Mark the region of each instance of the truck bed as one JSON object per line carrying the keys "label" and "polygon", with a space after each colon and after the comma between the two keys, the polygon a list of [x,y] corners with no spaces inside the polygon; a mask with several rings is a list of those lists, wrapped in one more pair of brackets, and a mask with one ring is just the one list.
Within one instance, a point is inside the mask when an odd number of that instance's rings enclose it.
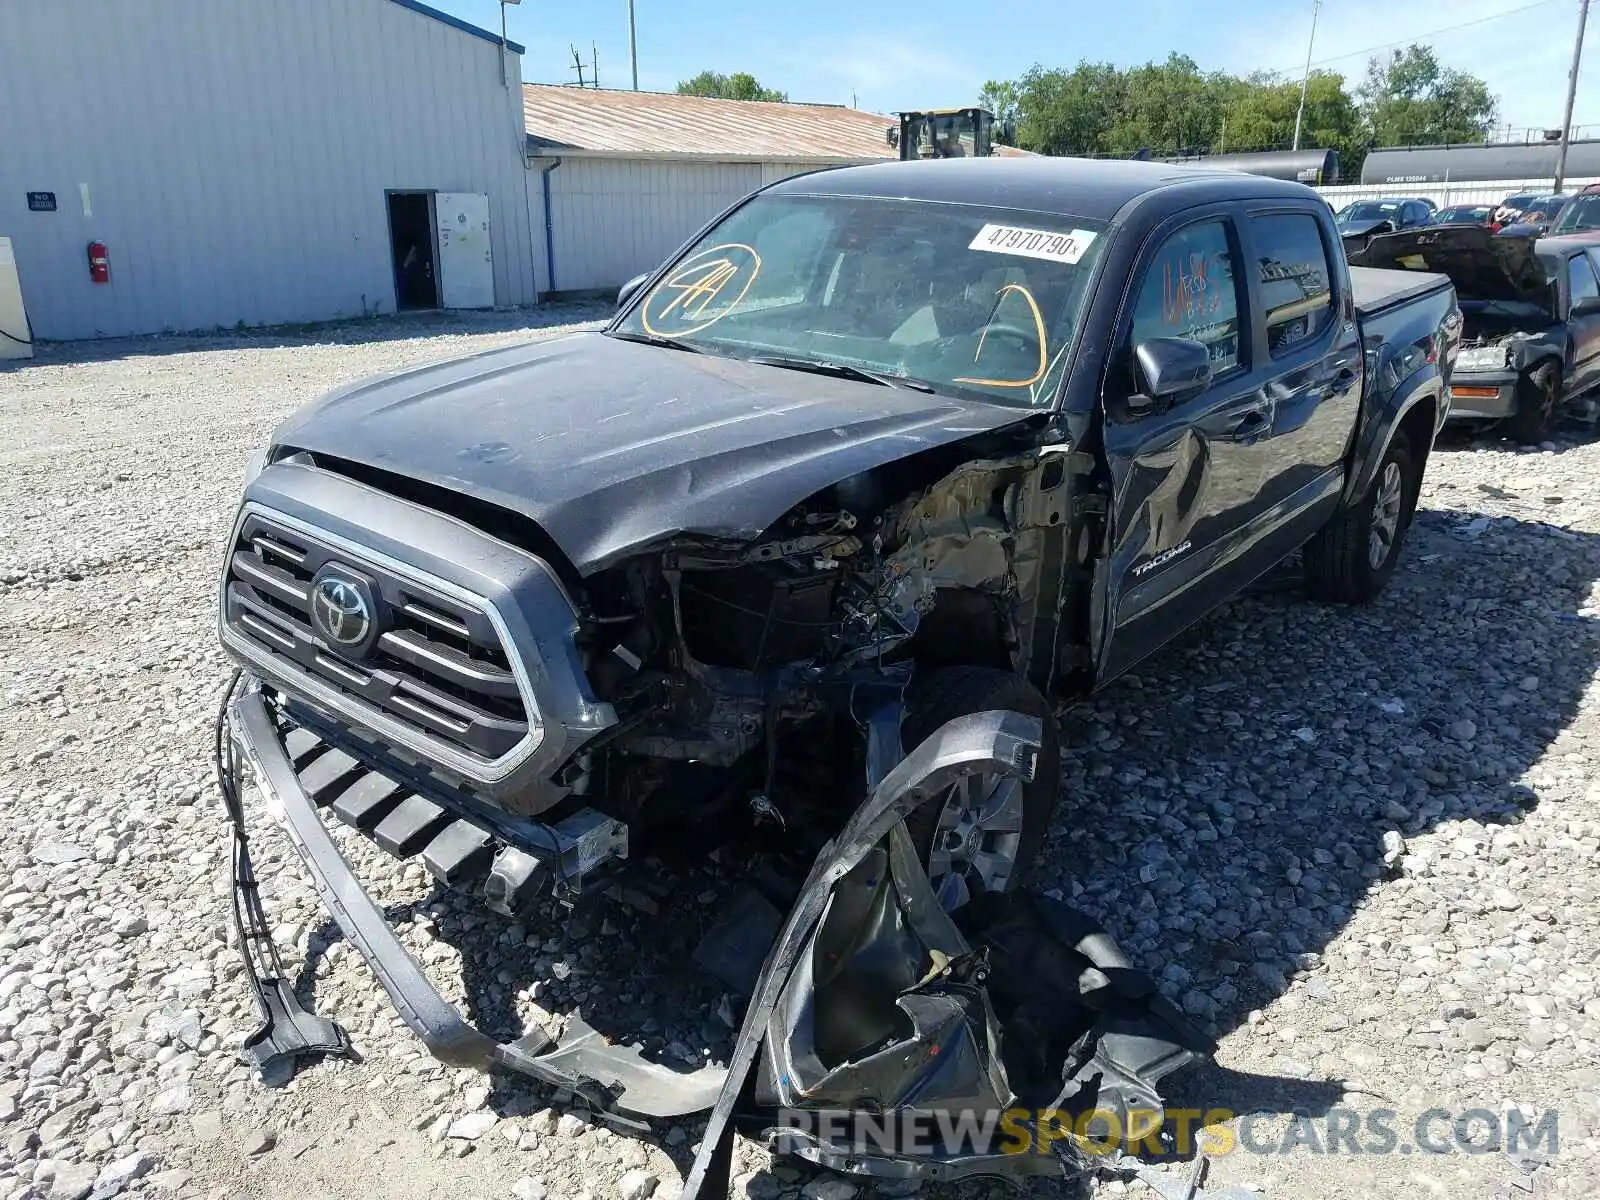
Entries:
{"label": "truck bed", "polygon": [[1439,289],[1452,287],[1449,278],[1441,274],[1377,268],[1350,266],[1349,271],[1352,284],[1352,294],[1358,314],[1364,318],[1372,317],[1408,300]]}

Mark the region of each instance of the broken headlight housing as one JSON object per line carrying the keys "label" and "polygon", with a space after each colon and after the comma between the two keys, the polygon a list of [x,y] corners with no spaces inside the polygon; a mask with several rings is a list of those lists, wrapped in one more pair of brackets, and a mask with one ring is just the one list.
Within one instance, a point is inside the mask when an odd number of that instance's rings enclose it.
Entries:
{"label": "broken headlight housing", "polygon": [[1510,348],[1503,344],[1480,346],[1462,348],[1458,353],[1455,364],[1457,370],[1487,371],[1504,369],[1508,365]]}

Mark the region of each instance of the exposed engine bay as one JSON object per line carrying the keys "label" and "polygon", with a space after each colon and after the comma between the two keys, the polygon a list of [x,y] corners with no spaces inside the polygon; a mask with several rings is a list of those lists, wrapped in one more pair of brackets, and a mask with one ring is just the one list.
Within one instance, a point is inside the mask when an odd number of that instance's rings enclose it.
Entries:
{"label": "exposed engine bay", "polygon": [[1082,587],[1096,534],[1087,522],[1100,510],[1085,474],[1073,488],[1067,472],[1092,465],[1088,457],[1057,452],[965,462],[928,485],[906,489],[908,463],[852,478],[792,509],[766,535],[745,544],[680,539],[583,579],[578,645],[596,698],[616,710],[617,723],[555,772],[553,784],[507,802],[530,815],[561,815],[578,804],[591,805],[636,831],[681,819],[684,796],[699,792],[706,807],[748,802],[758,818],[804,826],[807,796],[785,793],[785,780],[817,774],[778,768],[808,756],[834,776],[860,777],[859,721],[850,717],[852,690],[888,681],[903,686],[913,659],[926,670],[957,646],[964,660],[1024,674],[1044,687],[1078,666],[1087,635],[1087,603],[1064,606],[1074,625],[1065,638],[1060,627],[1069,572],[1047,576],[1043,563],[1070,561],[1060,548],[1074,535]]}
{"label": "exposed engine bay", "polygon": [[1463,313],[1463,333],[1456,366],[1463,376],[1476,372],[1503,370],[1521,373],[1534,361],[1562,354],[1565,332],[1546,312],[1533,304],[1517,303],[1501,305],[1491,302],[1464,301],[1461,305]]}

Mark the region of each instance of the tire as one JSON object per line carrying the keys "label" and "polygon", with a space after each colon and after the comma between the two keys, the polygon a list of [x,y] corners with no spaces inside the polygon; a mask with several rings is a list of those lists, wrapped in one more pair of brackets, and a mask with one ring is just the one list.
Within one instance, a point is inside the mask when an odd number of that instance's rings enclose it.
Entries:
{"label": "tire", "polygon": [[1560,402],[1561,385],[1559,372],[1553,364],[1546,362],[1520,378],[1516,390],[1516,410],[1508,422],[1508,431],[1514,440],[1524,446],[1541,444],[1549,438]]}
{"label": "tire", "polygon": [[[1011,672],[972,666],[958,666],[918,673],[909,691],[902,729],[902,745],[909,751],[948,721],[962,715],[993,710],[1011,710],[1042,719],[1043,737],[1033,781],[1025,784],[1003,779],[991,792],[981,776],[971,777],[966,786],[924,803],[907,820],[907,830],[946,910],[960,909],[976,893],[1009,891],[1039,854],[1060,792],[1060,748],[1058,728],[1051,705],[1032,685]],[[973,827],[969,817],[975,802],[985,799],[1000,803],[991,828]],[[994,868],[1010,858],[1004,874]]]}
{"label": "tire", "polygon": [[1306,545],[1302,556],[1307,594],[1315,601],[1344,604],[1365,604],[1379,597],[1392,576],[1414,513],[1420,487],[1421,467],[1404,432],[1397,430],[1377,470],[1373,483],[1355,503],[1340,508],[1329,521]]}

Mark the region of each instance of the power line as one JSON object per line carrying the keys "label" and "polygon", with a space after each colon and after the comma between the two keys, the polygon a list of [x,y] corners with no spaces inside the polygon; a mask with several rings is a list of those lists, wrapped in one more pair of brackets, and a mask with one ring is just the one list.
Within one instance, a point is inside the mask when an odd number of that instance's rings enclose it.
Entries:
{"label": "power line", "polygon": [[[1422,40],[1495,21],[1562,2],[1562,0],[1535,0],[1535,2],[1487,16],[1425,32],[1418,33],[1393,41],[1375,45],[1313,62],[1309,66],[1316,67],[1370,54],[1375,51],[1403,46]],[[1282,75],[1299,68],[1289,68],[1270,72],[1275,75]]]}

